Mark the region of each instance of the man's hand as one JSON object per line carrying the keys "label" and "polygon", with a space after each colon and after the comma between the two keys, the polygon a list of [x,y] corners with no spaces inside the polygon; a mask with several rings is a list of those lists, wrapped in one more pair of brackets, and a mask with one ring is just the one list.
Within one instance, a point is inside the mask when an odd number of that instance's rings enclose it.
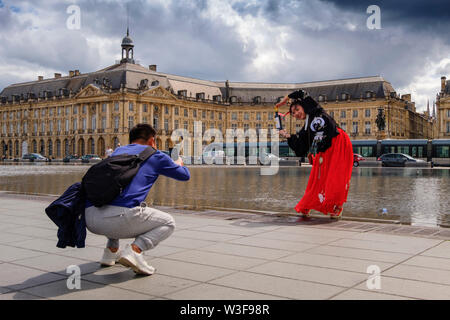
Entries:
{"label": "man's hand", "polygon": [[173,162],[177,164],[177,165],[184,166],[184,165],[183,161],[181,157],[178,158],[178,159]]}
{"label": "man's hand", "polygon": [[291,135],[288,133],[283,129],[284,130],[281,130],[279,131],[279,135],[284,138],[289,138]]}

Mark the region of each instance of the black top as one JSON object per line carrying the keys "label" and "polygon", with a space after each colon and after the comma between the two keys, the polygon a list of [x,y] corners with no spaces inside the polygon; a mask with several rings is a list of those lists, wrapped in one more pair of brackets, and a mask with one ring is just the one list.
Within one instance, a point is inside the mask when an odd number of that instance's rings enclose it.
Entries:
{"label": "black top", "polygon": [[298,157],[304,157],[309,152],[314,153],[326,151],[331,145],[332,138],[337,136],[339,133],[337,129],[338,127],[334,119],[325,112],[325,111],[315,100],[308,96],[306,92],[300,90],[288,95],[291,97],[299,101],[308,116],[307,120],[308,124],[294,135],[287,139],[289,147],[295,152]]}

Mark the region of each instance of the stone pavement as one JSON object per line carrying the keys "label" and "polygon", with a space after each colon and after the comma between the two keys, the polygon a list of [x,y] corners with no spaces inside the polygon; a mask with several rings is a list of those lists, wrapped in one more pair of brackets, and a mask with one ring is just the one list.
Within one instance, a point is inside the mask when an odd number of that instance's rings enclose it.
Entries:
{"label": "stone pavement", "polygon": [[[119,265],[107,268],[101,268],[97,261],[102,254],[106,238],[88,233],[86,248],[56,249],[56,228],[43,211],[53,198],[1,194],[0,199],[0,299],[295,299],[450,299],[450,230],[343,221],[332,222],[328,219],[313,218],[310,222],[300,223],[289,217],[275,217],[213,211],[198,212],[171,208],[162,208],[173,213],[177,224],[175,233],[155,249],[147,252],[147,260],[158,270],[150,277],[136,276],[132,271]],[[77,264],[81,269],[81,289],[68,290],[66,267]],[[368,289],[367,282],[369,276],[368,267],[375,265],[381,270],[381,289]],[[122,245],[131,241],[122,241]]]}

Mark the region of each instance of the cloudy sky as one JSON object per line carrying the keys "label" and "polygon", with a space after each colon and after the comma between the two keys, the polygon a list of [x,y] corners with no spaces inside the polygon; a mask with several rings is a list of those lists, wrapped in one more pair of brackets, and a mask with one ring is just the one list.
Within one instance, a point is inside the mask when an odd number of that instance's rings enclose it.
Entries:
{"label": "cloudy sky", "polygon": [[[130,33],[135,45],[135,58],[143,65],[158,64],[158,71],[212,80],[279,82],[303,82],[380,75],[390,82],[399,93],[411,93],[420,111],[425,110],[428,98],[431,105],[440,87],[440,77],[444,75],[450,78],[450,1],[391,0],[387,1],[317,0],[72,0],[0,0],[0,90],[9,84],[37,79],[38,74],[51,78],[56,71],[67,75],[68,70],[79,69],[82,73],[94,71],[110,65],[120,58],[120,42],[126,31],[128,6]],[[366,22],[371,15],[366,9],[371,5],[379,5],[382,29],[369,29]],[[76,4],[80,9],[80,29],[68,28],[67,21],[73,22],[68,7]]]}

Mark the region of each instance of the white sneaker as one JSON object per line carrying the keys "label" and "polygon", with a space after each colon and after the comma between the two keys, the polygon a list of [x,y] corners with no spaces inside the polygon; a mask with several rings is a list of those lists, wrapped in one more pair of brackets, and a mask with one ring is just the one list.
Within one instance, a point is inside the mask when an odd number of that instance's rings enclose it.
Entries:
{"label": "white sneaker", "polygon": [[120,250],[114,253],[108,248],[105,248],[104,251],[103,256],[100,261],[100,264],[103,266],[112,266],[116,263],[120,256]]}
{"label": "white sneaker", "polygon": [[126,267],[130,267],[134,272],[138,274],[149,275],[153,274],[155,272],[155,268],[151,266],[145,261],[143,253],[139,253],[135,252],[129,243],[122,252],[118,261],[121,264]]}

